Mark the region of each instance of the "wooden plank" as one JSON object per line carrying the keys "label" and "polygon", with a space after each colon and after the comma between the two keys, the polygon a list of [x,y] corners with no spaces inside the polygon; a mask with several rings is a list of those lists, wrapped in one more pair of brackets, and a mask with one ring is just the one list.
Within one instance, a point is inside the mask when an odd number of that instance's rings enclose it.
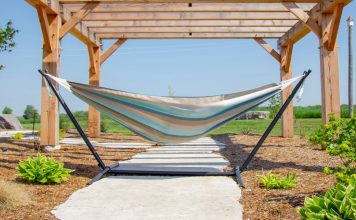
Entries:
{"label": "wooden plank", "polygon": [[93,21],[97,20],[104,21],[127,20],[181,20],[179,19],[188,20],[263,20],[267,19],[286,20],[297,20],[298,18],[291,13],[287,12],[271,12],[267,13],[263,12],[123,12],[121,13],[91,13],[85,17],[84,21]]}
{"label": "wooden plank", "polygon": [[[280,49],[281,60],[280,77],[281,80],[288,80],[292,78],[292,67],[291,63],[292,57],[293,44],[289,44],[288,46],[282,46]],[[294,133],[294,119],[293,106],[293,102],[291,102],[286,109],[282,116],[281,121],[281,133],[282,137],[289,138],[293,137]],[[284,89],[281,93],[281,102],[284,103],[292,91],[292,86],[287,87],[289,88]]]}
{"label": "wooden plank", "polygon": [[98,39],[117,39],[121,38],[134,39],[177,39],[181,38],[188,39],[205,39],[209,38],[214,39],[240,39],[263,38],[277,38],[281,37],[284,33],[130,33],[126,34],[118,33],[111,33],[107,34],[97,34]]}
{"label": "wooden plank", "polygon": [[309,15],[295,3],[289,2],[284,2],[286,3],[281,3],[294,14],[300,20],[312,31],[316,34],[319,39],[321,35],[321,29],[319,25],[314,21],[311,19]]}
{"label": "wooden plank", "polygon": [[91,28],[102,27],[232,27],[236,26],[241,27],[247,26],[250,27],[291,27],[297,23],[297,20],[157,20],[148,20],[136,21],[130,20],[128,21],[86,21],[84,22],[86,26]]}
{"label": "wooden plank", "polygon": [[264,49],[274,58],[279,62],[281,62],[281,58],[280,54],[271,47],[266,41],[261,38],[254,38],[255,41]]}
{"label": "wooden plank", "polygon": [[107,3],[114,2],[121,3],[119,2],[128,3],[230,3],[254,3],[252,2],[259,3],[263,2],[272,3],[290,2],[309,3],[317,3],[321,0],[57,0],[60,2],[58,3],[67,4],[76,4],[88,2],[105,2]]}
{"label": "wooden plank", "polygon": [[[89,84],[92,85],[99,86],[100,84],[100,47],[97,47],[92,45],[88,45],[89,63]],[[94,108],[90,106],[88,108],[88,136],[91,137],[99,137],[100,135],[100,112],[98,111]]]}
{"label": "wooden plank", "polygon": [[109,48],[101,55],[100,60],[100,64],[102,64],[118,49],[125,41],[126,43],[126,39],[122,38],[120,39],[119,39]]}
{"label": "wooden plank", "polygon": [[[49,96],[47,88],[45,83],[42,78],[41,95],[41,123],[40,127],[41,131],[40,136],[40,146],[57,146],[59,143],[59,110],[58,101],[55,96]],[[59,77],[60,60],[60,49],[59,30],[61,23],[60,17],[57,15],[48,15],[48,30],[50,37],[50,42],[52,50],[50,51],[43,49],[42,70],[48,70],[49,74],[54,76]]]}
{"label": "wooden plank", "polygon": [[278,33],[285,32],[290,28],[286,27],[122,27],[116,28],[111,27],[109,28],[91,28],[91,30],[98,34],[105,33],[185,33],[189,32],[194,33],[249,33],[273,33],[277,32]]}
{"label": "wooden plank", "polygon": [[[336,41],[331,51],[325,43],[322,37],[319,41],[320,45],[320,59],[321,83],[321,87],[322,109],[322,119],[323,123],[327,123],[329,119],[331,112],[336,116],[340,116],[340,98],[339,79],[338,56],[338,50]],[[322,14],[321,21],[321,25],[323,33],[329,28],[333,18],[333,14]]]}
{"label": "wooden plank", "polygon": [[60,38],[64,37],[65,35],[66,34],[73,28],[84,18],[99,4],[97,3],[87,3],[78,11],[68,20],[67,20],[61,28],[60,31]]}
{"label": "wooden plank", "polygon": [[[92,12],[98,13],[109,12],[113,13],[116,12],[165,12],[163,11],[170,12],[231,12],[256,11],[279,12],[285,12],[290,11],[279,3],[130,3],[100,3]],[[66,9],[70,10],[71,12],[75,12],[80,10],[83,4],[76,4],[72,5],[64,5]],[[309,11],[313,6],[314,8],[315,3],[299,3],[298,6],[305,11]]]}
{"label": "wooden plank", "polygon": [[47,13],[44,7],[40,5],[36,5],[36,7],[40,24],[42,32],[43,38],[43,49],[47,51],[47,52],[51,52],[52,51],[51,44],[51,37],[49,31],[49,24],[48,20]]}

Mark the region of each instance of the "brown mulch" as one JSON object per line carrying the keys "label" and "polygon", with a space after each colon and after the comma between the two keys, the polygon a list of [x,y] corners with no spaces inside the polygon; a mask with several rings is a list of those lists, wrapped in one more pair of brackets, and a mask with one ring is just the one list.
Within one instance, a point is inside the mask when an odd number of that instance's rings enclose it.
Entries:
{"label": "brown mulch", "polygon": [[[324,151],[308,143],[305,139],[297,137],[288,139],[277,137],[269,137],[259,151],[247,170],[242,174],[246,187],[242,191],[242,196],[240,201],[244,207],[244,219],[298,219],[295,208],[303,204],[304,197],[323,193],[332,186],[335,180],[333,176],[328,176],[322,173],[324,166],[336,166],[342,163],[337,157],[331,157]],[[73,145],[62,145],[62,149],[49,153],[45,153],[64,163],[66,167],[75,170],[67,182],[57,185],[46,185],[26,184],[16,178],[16,167],[19,161],[25,159],[29,156],[35,156],[37,151],[33,143],[24,141],[13,141],[0,139],[0,148],[7,147],[9,149],[5,152],[0,151],[0,178],[22,184],[28,191],[32,200],[30,204],[0,213],[0,219],[55,219],[50,212],[56,206],[66,201],[73,192],[83,187],[100,171],[93,157],[85,146]],[[260,136],[248,135],[220,135],[213,138],[228,145],[220,153],[226,157],[231,163],[231,168],[242,163],[258,140]],[[294,172],[298,178],[298,184],[296,188],[289,190],[269,190],[261,188],[257,175],[271,171],[283,175]],[[106,149],[98,147],[97,150],[107,164],[129,159],[134,155],[145,150],[142,149]],[[127,136],[116,134],[103,134],[101,137],[93,140],[108,142],[146,142],[137,136]],[[77,137],[76,133],[68,133],[67,137]]]}
{"label": "brown mulch", "polygon": [[[19,183],[24,186],[30,195],[31,201],[29,205],[14,208],[0,213],[0,219],[24,219],[28,220],[51,219],[55,219],[50,212],[54,207],[66,201],[71,194],[75,191],[86,186],[88,182],[100,172],[96,162],[86,146],[78,145],[62,145],[60,150],[48,153],[42,153],[49,156],[53,156],[56,160],[64,163],[65,167],[75,170],[72,174],[68,181],[57,185],[49,185],[27,184],[16,178],[16,167],[19,161],[25,159],[29,156],[36,156],[37,152],[33,142],[29,141],[15,141],[0,139],[0,148],[9,148],[4,152],[0,151],[0,179]],[[144,149],[111,149],[98,147],[97,150],[106,164],[109,165],[116,162],[129,159],[138,153],[144,151]],[[117,134],[106,134],[99,140],[124,141],[142,142],[143,140],[135,136],[125,136]]]}
{"label": "brown mulch", "polygon": [[[295,209],[303,204],[305,196],[309,196],[317,194],[322,194],[335,183],[335,178],[332,176],[328,176],[323,173],[324,166],[328,166],[332,167],[340,165],[342,161],[337,157],[331,157],[323,150],[310,144],[303,138],[298,137],[292,138],[269,137],[251,162],[248,168],[242,175],[246,188],[242,189],[242,196],[240,202],[243,206],[243,218],[252,220],[263,219],[299,219]],[[213,138],[228,145],[220,153],[226,157],[231,163],[230,170],[237,165],[241,165],[260,137],[252,135],[221,135]],[[297,174],[298,184],[296,188],[288,190],[268,190],[261,187],[257,175],[265,174],[270,171],[283,176],[289,173]]]}

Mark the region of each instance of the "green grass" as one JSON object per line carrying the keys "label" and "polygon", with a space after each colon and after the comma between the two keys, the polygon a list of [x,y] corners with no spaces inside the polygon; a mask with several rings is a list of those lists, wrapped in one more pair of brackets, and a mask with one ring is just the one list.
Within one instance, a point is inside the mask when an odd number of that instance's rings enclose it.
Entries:
{"label": "green grass", "polygon": [[[264,132],[271,121],[271,118],[266,120],[236,120],[232,121],[226,125],[213,132],[212,135],[225,134],[239,134],[243,133],[256,134],[261,134]],[[321,124],[321,119],[312,119],[296,119],[294,125],[295,130],[295,134],[302,136],[310,134],[314,130]],[[107,132],[112,133],[120,133],[125,135],[129,135],[133,134],[133,133],[121,125],[104,115],[103,114],[101,120],[105,125]],[[85,131],[87,128],[87,112],[75,112],[74,114],[79,123]],[[65,122],[70,128],[75,128],[69,120],[69,117],[61,113],[60,120]],[[31,130],[32,128],[32,120],[22,120],[21,122],[24,128]],[[270,135],[280,135],[280,120],[272,131]],[[36,122],[35,129],[38,130],[39,128],[39,122]]]}

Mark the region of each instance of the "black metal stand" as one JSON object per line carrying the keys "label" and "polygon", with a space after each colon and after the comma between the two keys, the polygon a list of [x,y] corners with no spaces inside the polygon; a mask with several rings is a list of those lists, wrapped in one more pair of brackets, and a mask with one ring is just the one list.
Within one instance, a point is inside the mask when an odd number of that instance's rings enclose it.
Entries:
{"label": "black metal stand", "polygon": [[107,167],[104,163],[86,135],[62,97],[46,74],[45,74],[40,70],[38,70],[43,77],[46,81],[71,120],[75,127],[78,131],[80,135],[97,161],[99,167],[103,170],[88,184],[91,184],[100,179],[106,174],[112,174],[116,175],[120,174],[129,175],[158,175],[181,176],[235,176],[240,186],[244,188],[244,184],[240,174],[247,169],[248,165],[257,152],[280,118],[287,107],[294,97],[305,80],[311,72],[311,70],[305,71],[303,74],[303,76],[295,87],[292,92],[287,99],[258,142],[252,151],[244,162],[241,166],[236,166],[234,172],[198,172],[176,171],[153,171],[131,170],[120,170],[114,169],[119,166],[119,162]]}

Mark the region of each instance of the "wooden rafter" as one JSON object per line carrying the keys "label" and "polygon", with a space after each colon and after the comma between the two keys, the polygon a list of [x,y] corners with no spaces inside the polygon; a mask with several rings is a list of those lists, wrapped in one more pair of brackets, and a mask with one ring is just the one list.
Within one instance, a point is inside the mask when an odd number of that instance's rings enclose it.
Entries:
{"label": "wooden rafter", "polygon": [[126,39],[122,38],[120,39],[119,39],[109,48],[101,55],[100,60],[100,64],[102,64],[118,49],[125,41],[126,43]]}
{"label": "wooden rafter", "polygon": [[119,33],[97,34],[96,36],[100,39],[116,39],[120,38],[135,39],[180,39],[178,38],[187,39],[240,39],[263,38],[277,38],[281,37],[284,33],[283,32],[279,33],[131,33],[125,34]]}
{"label": "wooden rafter", "polygon": [[283,5],[299,19],[305,25],[312,31],[316,34],[319,39],[321,35],[321,27],[314,21],[312,19],[308,14],[295,3],[293,2],[284,2]]}
{"label": "wooden rafter", "polygon": [[120,3],[118,2],[131,3],[182,3],[213,3],[222,2],[229,3],[227,2],[234,3],[253,3],[251,2],[259,3],[263,2],[274,3],[289,2],[310,3],[319,3],[320,0],[219,0],[169,0],[58,0],[60,3],[65,4],[76,4],[88,2],[106,2],[104,3],[111,2],[115,2]]}
{"label": "wooden rafter", "polygon": [[93,21],[97,20],[102,21],[130,20],[188,20],[269,20],[273,19],[280,20],[298,20],[292,13],[286,12],[267,12],[269,13],[261,12],[120,12],[118,13],[91,13],[85,17],[84,21]]}
{"label": "wooden rafter", "polygon": [[254,38],[255,41],[264,49],[273,57],[279,62],[281,62],[281,57],[279,53],[273,49],[274,48],[270,46],[264,39],[260,38]]}
{"label": "wooden rafter", "polygon": [[286,31],[290,28],[286,27],[111,27],[109,28],[91,28],[91,30],[98,34],[105,33],[281,33]]}
{"label": "wooden rafter", "polygon": [[149,20],[135,21],[132,20],[128,21],[86,21],[85,24],[89,27],[93,28],[100,27],[107,27],[111,28],[120,27],[242,27],[246,26],[251,27],[288,27],[290,28],[297,23],[297,20]]}
{"label": "wooden rafter", "polygon": [[41,28],[43,37],[43,44],[44,50],[46,50],[48,52],[52,52],[51,39],[51,37],[49,27],[49,23],[47,13],[44,7],[40,5],[37,5],[36,7]]}
{"label": "wooden rafter", "polygon": [[99,4],[97,3],[87,3],[68,20],[66,22],[61,28],[60,31],[60,38],[64,37],[65,35],[66,34],[73,28],[84,18]]}
{"label": "wooden rafter", "polygon": [[[108,12],[112,13],[121,12],[162,12],[166,11],[171,12],[240,12],[247,11],[251,12],[255,11],[272,12],[286,12],[290,11],[279,3],[193,3],[143,3],[139,4],[135,3],[101,3],[91,12],[99,13]],[[83,4],[75,4],[71,5],[64,5],[67,9],[74,12],[80,10]],[[301,3],[297,5],[305,11],[309,11],[316,3]]]}

